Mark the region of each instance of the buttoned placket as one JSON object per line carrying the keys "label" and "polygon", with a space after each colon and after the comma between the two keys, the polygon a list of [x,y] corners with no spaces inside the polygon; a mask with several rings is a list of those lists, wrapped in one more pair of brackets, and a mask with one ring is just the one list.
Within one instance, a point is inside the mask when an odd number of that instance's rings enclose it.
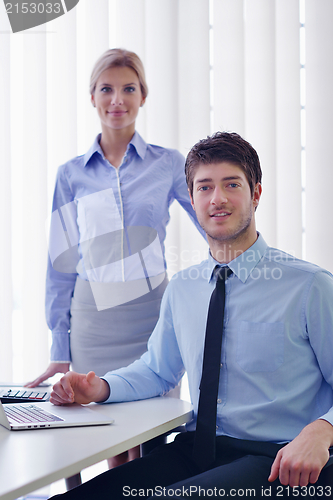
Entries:
{"label": "buttoned placket", "polygon": [[117,184],[117,188],[119,199],[121,221],[122,223],[121,246],[121,263],[122,277],[122,281],[125,282],[125,274],[124,251],[124,231],[125,227],[124,214],[123,197],[121,188],[122,184],[120,181],[120,171],[121,167],[127,163],[128,159],[128,147],[121,162],[118,168],[114,167],[107,158],[106,159],[103,153],[102,156],[103,160],[114,170],[116,174]]}

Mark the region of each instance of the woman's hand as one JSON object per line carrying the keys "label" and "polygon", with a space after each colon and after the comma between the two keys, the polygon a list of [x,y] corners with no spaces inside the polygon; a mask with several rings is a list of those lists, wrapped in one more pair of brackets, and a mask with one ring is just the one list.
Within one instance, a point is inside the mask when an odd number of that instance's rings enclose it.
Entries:
{"label": "woman's hand", "polygon": [[94,372],[90,371],[87,375],[69,371],[54,386],[50,398],[50,402],[56,405],[62,405],[75,402],[81,404],[87,404],[91,402],[100,402],[104,401],[109,397],[110,391],[108,383],[96,376]]}
{"label": "woman's hand", "polygon": [[63,363],[51,362],[45,372],[38,377],[34,380],[25,384],[25,388],[26,387],[32,388],[37,386],[47,379],[53,376],[57,373],[67,373],[69,370],[70,364],[68,363]]}

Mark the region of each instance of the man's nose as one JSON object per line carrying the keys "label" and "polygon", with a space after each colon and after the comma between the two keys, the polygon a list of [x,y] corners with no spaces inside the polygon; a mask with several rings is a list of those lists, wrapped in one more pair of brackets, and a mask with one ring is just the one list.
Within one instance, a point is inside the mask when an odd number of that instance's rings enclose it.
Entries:
{"label": "man's nose", "polygon": [[212,198],[211,199],[211,203],[214,205],[224,204],[228,201],[225,193],[223,189],[219,187],[215,187]]}

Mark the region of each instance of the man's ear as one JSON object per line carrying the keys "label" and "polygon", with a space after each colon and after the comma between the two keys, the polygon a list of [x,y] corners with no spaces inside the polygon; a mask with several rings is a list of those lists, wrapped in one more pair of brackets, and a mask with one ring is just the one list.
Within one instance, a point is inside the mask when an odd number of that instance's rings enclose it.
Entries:
{"label": "man's ear", "polygon": [[193,199],[190,189],[188,188],[189,195],[191,202],[192,207],[194,210],[195,212],[195,208]]}
{"label": "man's ear", "polygon": [[257,183],[254,188],[253,199],[253,205],[255,210],[256,210],[259,204],[260,199],[262,192],[262,185],[259,183]]}

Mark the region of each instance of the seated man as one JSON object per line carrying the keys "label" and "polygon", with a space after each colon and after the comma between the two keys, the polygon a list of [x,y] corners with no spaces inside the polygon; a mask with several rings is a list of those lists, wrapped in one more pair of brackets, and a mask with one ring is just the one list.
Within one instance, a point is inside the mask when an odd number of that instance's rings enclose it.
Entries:
{"label": "seated man", "polygon": [[251,145],[236,133],[217,133],[195,145],[188,155],[185,168],[190,197],[200,223],[207,234],[210,250],[207,260],[175,275],[168,286],[163,298],[159,320],[148,344],[148,351],[130,366],[108,373],[100,379],[92,371],[86,375],[69,372],[54,386],[51,398],[53,404],[132,401],[164,394],[177,385],[185,371],[188,375],[191,400],[194,407],[194,418],[187,427],[187,432],[179,434],[174,442],[157,448],[149,455],[109,471],[64,494],[64,499],[122,499],[126,496],[224,496],[261,498],[299,496],[312,498],[330,496],[329,474],[333,473],[328,450],[333,444],[333,279],[329,272],[270,247],[256,230],[255,213],[261,194],[261,170],[258,155]]}

